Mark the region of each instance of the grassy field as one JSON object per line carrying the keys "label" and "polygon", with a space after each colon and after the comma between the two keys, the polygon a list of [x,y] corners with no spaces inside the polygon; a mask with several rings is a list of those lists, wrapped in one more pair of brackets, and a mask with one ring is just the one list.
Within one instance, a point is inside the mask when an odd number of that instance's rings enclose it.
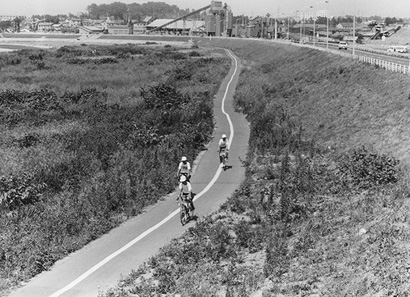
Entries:
{"label": "grassy field", "polygon": [[0,152],[0,226],[0,295],[5,295],[10,288],[49,268],[54,262],[103,234],[175,189],[176,185],[176,167],[182,154],[193,160],[209,141],[213,131],[212,99],[229,68],[229,59],[211,56],[208,51],[180,50],[172,46],[142,47],[130,44],[106,46],[66,46],[53,50],[24,50],[0,55],[0,125],[1,129]]}
{"label": "grassy field", "polygon": [[180,238],[176,239],[112,289],[106,296],[175,296],[266,296],[407,296],[409,289],[409,200],[410,194],[408,173],[409,157],[409,125],[410,111],[408,104],[410,89],[407,76],[392,73],[345,58],[303,48],[244,40],[237,41],[212,39],[201,41],[200,45],[227,47],[242,59],[243,68],[235,97],[236,109],[246,114],[251,126],[248,157],[243,162],[247,167],[247,179],[219,211],[200,221]]}

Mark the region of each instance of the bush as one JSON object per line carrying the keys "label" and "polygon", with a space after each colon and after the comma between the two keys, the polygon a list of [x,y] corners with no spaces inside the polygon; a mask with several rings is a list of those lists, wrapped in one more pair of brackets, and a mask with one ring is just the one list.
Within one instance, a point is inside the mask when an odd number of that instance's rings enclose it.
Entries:
{"label": "bush", "polygon": [[349,154],[343,156],[339,164],[339,170],[342,176],[346,178],[346,181],[362,189],[366,189],[382,185],[392,184],[398,182],[398,173],[397,166],[400,162],[393,157],[382,154],[383,155],[370,151],[364,147],[361,148],[355,150]]}
{"label": "bush", "polygon": [[46,184],[42,183],[40,184],[36,183],[32,174],[25,173],[20,176],[0,176],[0,191],[1,195],[0,200],[0,206],[5,209],[14,210],[24,205],[31,204],[38,201],[46,188]]}
{"label": "bush", "polygon": [[203,56],[201,54],[196,51],[192,51],[187,54],[191,57],[198,57]]}
{"label": "bush", "polygon": [[[182,81],[177,85],[162,83],[152,85],[152,81],[167,81],[167,76],[176,66],[172,53],[163,53],[160,59],[155,59],[155,67],[146,66],[153,54],[125,62],[117,58],[150,51],[133,45],[119,45],[103,47],[80,46],[76,47],[62,47],[52,56],[48,51],[41,54],[34,51],[20,52],[17,57],[26,63],[7,70],[19,72],[8,76],[7,88],[0,91],[0,114],[6,139],[1,146],[5,154],[1,161],[11,168],[15,162],[19,164],[16,173],[0,180],[1,202],[0,223],[3,227],[0,234],[0,279],[10,279],[10,285],[26,280],[35,274],[48,268],[52,263],[111,229],[175,189],[174,171],[182,154],[193,160],[199,151],[210,138],[213,132],[212,99],[218,85],[228,70],[227,63],[214,60],[203,63],[197,70],[198,74],[210,76],[206,84],[195,81]],[[36,90],[20,88],[20,83],[16,84],[13,77],[20,77],[27,64],[32,68],[29,55],[32,61],[41,62],[60,70],[52,75],[44,72],[28,73],[27,77],[44,87]],[[109,55],[115,56],[97,60],[108,62],[119,61],[121,68],[114,64],[100,67],[67,65],[66,60],[93,63],[91,57],[103,57]],[[117,74],[119,83],[107,86],[113,79],[111,70]],[[135,86],[122,85],[124,79],[130,79]],[[8,257],[5,262],[2,258],[3,249]],[[168,287],[165,277],[163,286]],[[142,64],[145,71],[139,71]]]}
{"label": "bush", "polygon": [[165,84],[158,84],[147,89],[141,88],[141,96],[143,97],[146,108],[151,109],[161,109],[166,110],[177,109],[182,105],[186,104],[189,100],[187,96],[180,93],[174,86]]}

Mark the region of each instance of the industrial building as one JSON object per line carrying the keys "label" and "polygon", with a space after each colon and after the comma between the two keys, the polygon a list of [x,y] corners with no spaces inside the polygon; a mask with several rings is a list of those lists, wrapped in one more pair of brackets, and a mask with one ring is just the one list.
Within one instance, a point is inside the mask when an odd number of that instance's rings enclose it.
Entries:
{"label": "industrial building", "polygon": [[[231,36],[232,30],[232,23],[233,15],[229,6],[223,5],[221,1],[212,1],[211,4],[188,14],[182,17],[172,20],[157,20],[147,25],[146,33],[150,34],[157,32],[167,33],[172,32],[178,32],[183,34],[188,32],[193,35],[200,34],[205,34],[208,36]],[[205,20],[197,20],[195,19],[201,12],[205,12]]]}

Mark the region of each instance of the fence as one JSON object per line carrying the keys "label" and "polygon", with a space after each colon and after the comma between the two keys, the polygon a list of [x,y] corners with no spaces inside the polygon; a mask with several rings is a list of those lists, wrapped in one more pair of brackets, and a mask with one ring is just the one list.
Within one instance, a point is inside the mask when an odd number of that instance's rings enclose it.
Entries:
{"label": "fence", "polygon": [[[346,57],[356,59],[361,62],[366,63],[373,65],[379,66],[379,67],[388,71],[401,73],[410,75],[410,63],[407,65],[396,63],[391,62],[380,59],[373,58],[368,56],[359,55],[355,54],[354,57],[352,54],[341,51],[319,47],[315,47],[311,45],[303,44],[291,43],[298,46],[306,47],[335,54]],[[410,58],[410,53],[409,56]]]}
{"label": "fence", "polygon": [[410,71],[409,66],[404,65],[373,58],[365,56],[357,56],[357,59],[362,62],[367,63],[378,66],[389,71],[402,73],[405,74],[409,74]]}

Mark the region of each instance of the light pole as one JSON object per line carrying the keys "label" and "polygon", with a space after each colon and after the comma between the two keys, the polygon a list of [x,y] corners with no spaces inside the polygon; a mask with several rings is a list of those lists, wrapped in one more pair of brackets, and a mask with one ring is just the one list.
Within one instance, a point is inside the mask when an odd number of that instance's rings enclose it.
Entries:
{"label": "light pole", "polygon": [[287,20],[288,29],[287,32],[287,38],[289,41],[290,38],[289,32],[290,33],[289,31],[290,29],[290,24],[289,23],[290,19],[288,15]]}
{"label": "light pole", "polygon": [[355,13],[356,5],[355,0],[354,1],[354,7],[353,22],[353,44],[352,55],[354,59],[355,56],[355,45],[356,41],[355,36]]}
{"label": "light pole", "polygon": [[316,37],[315,28],[316,17],[314,17],[313,21],[314,19],[314,23],[313,26],[314,24],[313,29],[313,46],[315,46],[315,41]]}
{"label": "light pole", "polygon": [[[326,45],[327,51],[329,48],[329,42],[328,44],[329,38],[329,18],[328,9],[326,9],[326,18],[327,28],[327,32]],[[326,4],[330,3],[328,2],[330,1],[325,1]]]}
{"label": "light pole", "polygon": [[[299,43],[301,43],[302,39],[302,18],[301,14],[299,14],[300,16],[300,34]],[[297,12],[299,12],[298,10]]]}
{"label": "light pole", "polygon": [[277,40],[277,20],[275,17],[274,22],[275,22],[274,27],[275,25],[274,30],[275,34],[274,39]]}
{"label": "light pole", "polygon": [[353,15],[353,48],[352,53],[354,59],[355,56],[355,46],[356,42],[355,33],[355,15]]}
{"label": "light pole", "polygon": [[312,9],[311,15],[313,20],[313,33],[312,38],[313,46],[315,46],[315,21],[314,10],[313,5],[309,7]]}
{"label": "light pole", "polygon": [[[289,28],[290,30],[289,22],[290,18],[289,17],[289,12],[286,18],[287,18],[287,38],[289,41]],[[285,19],[286,14],[284,13],[282,13],[283,19]],[[284,24],[284,21],[283,22]]]}

